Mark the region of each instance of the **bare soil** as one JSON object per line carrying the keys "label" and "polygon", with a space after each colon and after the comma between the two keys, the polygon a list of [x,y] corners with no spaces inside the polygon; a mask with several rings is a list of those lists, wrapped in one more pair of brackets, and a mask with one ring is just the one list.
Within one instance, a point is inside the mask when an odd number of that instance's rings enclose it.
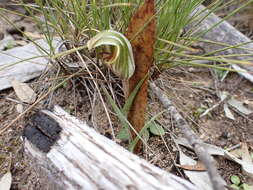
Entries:
{"label": "bare soil", "polygon": [[[235,120],[228,119],[224,114],[223,106],[222,104],[205,116],[200,118],[200,110],[204,108],[209,108],[220,101],[215,92],[218,90],[226,91],[231,95],[235,97],[251,109],[253,109],[253,85],[235,73],[230,73],[223,82],[220,82],[212,75],[210,70],[205,68],[176,68],[168,71],[161,76],[155,83],[165,91],[169,98],[192,127],[192,128],[204,141],[218,146],[224,148],[229,148],[241,142],[246,142],[251,152],[253,152],[253,115],[245,116],[233,110]],[[20,190],[34,190],[43,189],[35,172],[27,164],[23,154],[23,147],[22,132],[32,113],[39,109],[43,109],[47,106],[56,104],[62,107],[71,114],[87,122],[101,133],[109,138],[113,137],[110,125],[100,101],[97,97],[93,106],[91,106],[89,97],[84,86],[80,85],[75,79],[59,88],[50,96],[13,125],[9,130],[0,135],[0,177],[10,168],[13,178],[11,189]],[[148,147],[145,147],[140,156],[147,160],[153,164],[177,175],[184,177],[183,172],[180,168],[176,168],[175,163],[178,163],[178,151],[173,141],[172,136],[181,136],[180,132],[171,119],[171,116],[167,113],[159,117],[158,122],[167,129],[166,135],[161,138],[157,136],[152,136],[148,141]],[[0,127],[4,127],[19,115],[16,108],[17,104],[14,100],[18,100],[12,89],[0,92]],[[243,174],[239,165],[222,158],[217,158],[218,168],[221,174],[229,185],[231,175],[239,175],[244,183],[252,184],[252,181]],[[56,77],[53,72],[46,77],[28,82],[38,93],[43,93],[42,85],[46,89],[48,85],[52,84],[49,79]],[[155,96],[150,91],[148,114],[150,117],[164,110],[162,106],[157,100]],[[13,17],[12,19],[20,25],[25,27],[29,31],[34,31],[34,26],[30,21]],[[120,126],[115,115],[110,112],[113,127],[116,134],[119,130]],[[7,29],[12,28],[0,19],[0,33],[6,34]],[[125,142],[119,142],[124,146]],[[28,104],[23,106],[27,108]]]}

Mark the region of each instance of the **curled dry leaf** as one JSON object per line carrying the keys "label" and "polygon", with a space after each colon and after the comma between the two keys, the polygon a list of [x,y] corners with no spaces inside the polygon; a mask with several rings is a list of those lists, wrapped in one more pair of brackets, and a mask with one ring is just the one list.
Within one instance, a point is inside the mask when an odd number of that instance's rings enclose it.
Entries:
{"label": "curled dry leaf", "polygon": [[[209,176],[207,171],[194,171],[184,170],[185,175],[189,178],[191,182],[195,184],[199,189],[204,190],[213,190],[211,181],[210,180]],[[197,163],[196,161],[186,155],[180,150],[179,151],[180,158],[179,158],[181,166],[182,165],[196,165]]]}
{"label": "curled dry leaf", "polygon": [[181,165],[177,164],[176,166],[183,169],[193,171],[206,171],[207,170],[203,163],[199,161],[196,161],[198,162],[194,165]]}
{"label": "curled dry leaf", "polygon": [[236,109],[240,112],[246,115],[248,115],[252,113],[253,111],[245,107],[242,102],[235,99],[236,98],[230,98],[232,99],[228,100],[228,104]]}
{"label": "curled dry leaf", "polygon": [[[213,190],[212,184],[210,179],[209,176],[208,171],[195,171],[184,169],[184,171],[185,175],[189,178],[192,183],[193,183],[202,190]],[[174,140],[177,145],[179,152],[179,160],[181,165],[186,166],[194,166],[198,164],[198,162],[188,156],[183,153],[179,145],[182,145],[192,149],[192,148],[189,144],[185,138],[179,138]],[[226,183],[224,180],[223,181],[222,179],[222,183],[225,187]],[[211,146],[211,151],[214,152],[217,152],[215,151],[214,151],[212,147]]]}
{"label": "curled dry leaf", "polygon": [[32,88],[31,88],[25,83],[20,82],[14,79],[13,81],[12,79],[12,86],[17,96],[22,102],[31,104],[35,102],[37,94],[36,96],[36,94],[33,90]]}

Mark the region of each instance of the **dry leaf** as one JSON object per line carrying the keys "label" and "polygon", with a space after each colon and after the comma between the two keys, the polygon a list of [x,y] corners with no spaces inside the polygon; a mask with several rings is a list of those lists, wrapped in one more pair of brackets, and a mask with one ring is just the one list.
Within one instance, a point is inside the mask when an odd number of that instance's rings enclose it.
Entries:
{"label": "dry leaf", "polygon": [[177,167],[187,170],[194,171],[206,171],[207,170],[203,163],[199,161],[196,161],[198,162],[194,165],[182,165],[176,164]]}
{"label": "dry leaf", "polygon": [[[185,175],[189,178],[190,181],[196,185],[199,189],[204,190],[213,190],[211,182],[207,171],[192,171],[184,170]],[[180,150],[179,151],[180,158],[179,158],[181,166],[182,165],[196,165],[197,163],[196,161],[186,155]]]}
{"label": "dry leaf", "polygon": [[248,148],[247,143],[243,142],[242,141],[241,146],[242,153],[241,156],[243,161],[250,163],[252,163],[252,161]]}
{"label": "dry leaf", "polygon": [[[202,145],[207,152],[208,154],[213,155],[217,155],[224,156],[224,149],[221,148],[211,144],[203,143]],[[186,147],[192,150],[193,150],[192,146],[188,143],[187,139],[183,138],[177,138],[176,140],[175,138],[175,143]]]}
{"label": "dry leaf", "polygon": [[10,172],[7,172],[0,180],[0,190],[9,190],[10,189],[12,180],[12,176]]}
{"label": "dry leaf", "polygon": [[[126,100],[130,94],[134,90],[136,86],[148,73],[152,65],[153,61],[153,56],[155,40],[155,28],[156,26],[154,18],[155,12],[155,5],[154,0],[145,0],[144,4],[137,10],[131,19],[127,30],[126,37],[130,40],[134,54],[135,64],[136,69],[134,74],[124,85]],[[137,94],[129,112],[128,117],[129,121],[138,133],[142,129],[145,123],[145,116],[147,104],[147,95],[148,81],[148,77],[143,83],[138,93]],[[140,149],[140,143],[138,143],[134,152],[138,152]],[[132,134],[134,138],[136,135],[133,131]]]}
{"label": "dry leaf", "polygon": [[[189,178],[192,183],[193,183],[202,190],[213,190],[211,182],[207,171],[193,171],[185,169],[184,170],[185,175]],[[193,166],[198,165],[199,162],[196,161],[189,157],[183,153],[179,146],[177,146],[179,151],[179,160],[181,165],[184,166]],[[189,144],[185,138],[179,138],[174,140],[177,145],[182,145],[192,149],[192,148]],[[210,152],[214,152],[215,153],[220,151],[220,149],[216,150],[214,150],[214,147],[210,146]],[[223,181],[224,185],[226,185],[226,183],[227,182]]]}
{"label": "dry leaf", "polygon": [[25,83],[20,82],[14,79],[11,83],[12,83],[12,87],[13,87],[16,94],[19,99],[23,102],[31,104],[35,102],[36,98],[36,93]]}
{"label": "dry leaf", "polygon": [[243,173],[248,176],[252,178],[253,178],[253,164],[248,162],[242,161],[244,160],[239,159],[227,151],[224,150],[224,156],[228,159],[233,161],[241,165]]}
{"label": "dry leaf", "polygon": [[235,99],[236,98],[231,98],[227,103],[231,106],[238,110],[240,112],[246,115],[248,115],[252,113],[253,111],[245,107],[242,102]]}
{"label": "dry leaf", "polygon": [[[246,160],[245,157],[245,152],[243,157],[243,153],[242,154],[242,158],[244,157],[245,158],[243,160],[238,158],[231,153],[226,150],[223,149],[214,145],[209,144],[205,143],[204,143],[202,144],[206,151],[211,155],[217,155],[222,156],[239,164],[240,165],[241,165],[243,172],[248,176],[252,178],[253,178],[253,165],[252,161],[250,162],[244,160]],[[185,146],[191,149],[193,149],[189,144],[186,139],[183,138],[179,138],[175,140],[175,143]],[[249,158],[246,159],[249,160]]]}
{"label": "dry leaf", "polygon": [[225,116],[230,119],[232,120],[236,120],[235,119],[231,111],[228,106],[228,104],[224,104],[224,108]]}

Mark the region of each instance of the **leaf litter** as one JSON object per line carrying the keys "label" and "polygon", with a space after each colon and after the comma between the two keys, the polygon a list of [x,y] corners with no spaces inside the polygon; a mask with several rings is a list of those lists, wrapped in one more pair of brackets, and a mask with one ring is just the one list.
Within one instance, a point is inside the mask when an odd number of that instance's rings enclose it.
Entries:
{"label": "leaf litter", "polygon": [[[227,159],[231,160],[236,163],[240,165],[241,165],[243,171],[245,175],[246,175],[253,179],[253,163],[248,150],[247,145],[246,143],[242,143],[242,147],[241,152],[242,150],[241,158],[242,159],[238,158],[226,150],[211,144],[204,143],[203,145],[205,149],[210,155],[221,156],[225,157]],[[183,138],[178,138],[180,139],[176,139],[175,141],[177,144],[185,146],[191,149],[193,148],[188,144],[187,140]]]}

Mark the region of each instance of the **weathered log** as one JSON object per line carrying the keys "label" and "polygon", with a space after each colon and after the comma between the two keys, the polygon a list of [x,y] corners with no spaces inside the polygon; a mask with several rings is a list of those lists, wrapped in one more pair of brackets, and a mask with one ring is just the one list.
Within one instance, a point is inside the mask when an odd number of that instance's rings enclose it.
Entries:
{"label": "weathered log", "polygon": [[[238,55],[231,58],[241,60],[251,60],[253,64],[253,57],[252,53],[253,49],[253,41],[239,31],[229,23],[226,21],[224,21],[213,13],[209,14],[203,21],[201,21],[204,16],[208,14],[209,10],[208,10],[203,6],[199,6],[193,14],[199,14],[196,20],[185,29],[190,31],[193,27],[195,35],[200,35],[202,39],[207,40],[219,43],[203,43],[202,47],[209,53],[219,50],[223,51],[216,52],[215,55],[228,55],[235,54]],[[232,67],[241,75],[253,83],[253,75],[250,74],[253,70],[253,65],[240,65],[232,64]],[[234,48],[226,48],[229,46],[234,46]],[[214,28],[210,29],[212,26],[216,26]]]}
{"label": "weathered log", "polygon": [[55,107],[53,112],[49,111],[41,111],[34,115],[29,123],[26,127],[24,132],[25,146],[25,154],[30,164],[37,172],[40,177],[44,189],[52,189],[57,190],[64,189],[89,189],[93,190],[100,189],[116,190],[127,189],[150,189],[183,190],[196,190],[197,188],[187,181],[160,169],[150,164],[146,161],[131,153],[109,139],[99,134],[93,129],[86,124],[64,112],[61,108]]}

